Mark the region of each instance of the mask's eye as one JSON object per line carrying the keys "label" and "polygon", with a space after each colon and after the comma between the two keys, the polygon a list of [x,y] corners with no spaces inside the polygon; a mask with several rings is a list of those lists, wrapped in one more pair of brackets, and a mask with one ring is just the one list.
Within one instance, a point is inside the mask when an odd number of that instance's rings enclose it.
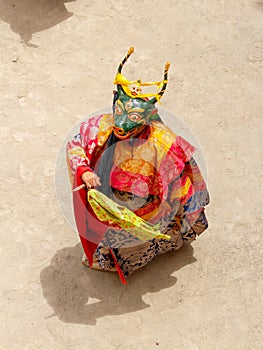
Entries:
{"label": "mask's eye", "polygon": [[125,109],[128,110],[132,108],[132,101],[130,100],[126,102],[125,105]]}
{"label": "mask's eye", "polygon": [[128,115],[128,118],[133,122],[139,122],[143,117],[140,115],[136,113],[132,113]]}
{"label": "mask's eye", "polygon": [[122,110],[120,106],[119,105],[115,105],[115,114],[117,115],[121,115],[122,114]]}

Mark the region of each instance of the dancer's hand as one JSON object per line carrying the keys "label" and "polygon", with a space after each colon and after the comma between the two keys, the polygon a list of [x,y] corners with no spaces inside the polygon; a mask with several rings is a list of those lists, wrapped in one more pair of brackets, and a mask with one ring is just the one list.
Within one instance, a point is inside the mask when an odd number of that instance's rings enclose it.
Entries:
{"label": "dancer's hand", "polygon": [[85,183],[88,189],[89,188],[99,186],[101,185],[100,178],[94,173],[89,171],[82,174],[82,179]]}

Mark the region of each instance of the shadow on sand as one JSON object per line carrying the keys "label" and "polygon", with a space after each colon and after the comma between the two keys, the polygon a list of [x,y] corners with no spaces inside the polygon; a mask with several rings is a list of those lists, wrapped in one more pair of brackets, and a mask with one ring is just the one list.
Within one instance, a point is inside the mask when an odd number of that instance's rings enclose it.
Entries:
{"label": "shadow on sand", "polygon": [[42,31],[52,27],[72,16],[72,13],[68,12],[64,3],[75,1],[76,0],[5,0],[0,0],[0,19],[10,24],[10,27],[12,31],[20,35],[22,41],[29,46],[38,47],[30,42],[34,33]]}
{"label": "shadow on sand", "polygon": [[155,293],[161,290],[175,285],[177,279],[171,274],[181,268],[196,261],[193,255],[193,249],[191,245],[185,245],[178,251],[169,252],[163,255],[158,257],[152,262],[143,268],[137,271],[128,278],[128,285],[122,285],[118,277],[117,273],[109,272],[104,272],[92,270],[81,264],[82,249],[80,243],[73,247],[68,247],[58,251],[52,259],[50,265],[43,269],[40,276],[43,292],[45,298],[54,311],[54,313],[48,317],[58,316],[60,320],[67,323],[71,323],[95,325],[98,318],[109,315],[119,315],[144,309],[150,306],[143,301],[143,296],[147,293]]}

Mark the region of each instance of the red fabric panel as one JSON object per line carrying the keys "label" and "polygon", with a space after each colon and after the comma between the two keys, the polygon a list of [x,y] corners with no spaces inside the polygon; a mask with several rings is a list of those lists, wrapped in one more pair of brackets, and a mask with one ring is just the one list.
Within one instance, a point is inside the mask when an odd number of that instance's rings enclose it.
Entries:
{"label": "red fabric panel", "polygon": [[[78,191],[73,192],[73,198],[75,219],[77,227],[83,247],[85,253],[89,261],[90,268],[92,267],[93,259],[93,255],[99,243],[102,239],[108,226],[100,222],[96,217],[87,201],[87,194],[86,187]],[[74,188],[84,183],[81,177],[81,175],[90,168],[83,166],[77,168],[74,179],[73,188]]]}
{"label": "red fabric panel", "polygon": [[112,250],[110,248],[110,252],[112,256],[114,262],[117,269],[118,274],[120,279],[123,284],[128,284],[128,282],[127,282],[123,273],[123,272],[118,264],[115,256]]}

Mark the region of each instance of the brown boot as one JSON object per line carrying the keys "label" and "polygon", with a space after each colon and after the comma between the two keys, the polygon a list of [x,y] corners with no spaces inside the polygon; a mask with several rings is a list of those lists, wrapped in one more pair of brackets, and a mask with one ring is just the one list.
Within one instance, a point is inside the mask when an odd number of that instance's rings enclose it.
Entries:
{"label": "brown boot", "polygon": [[[95,270],[106,271],[113,272],[117,272],[117,271],[116,267],[109,266],[105,267],[102,267],[99,262],[97,258],[94,258],[91,268]],[[89,262],[85,254],[85,252],[82,257],[82,262],[84,265],[89,267]]]}

